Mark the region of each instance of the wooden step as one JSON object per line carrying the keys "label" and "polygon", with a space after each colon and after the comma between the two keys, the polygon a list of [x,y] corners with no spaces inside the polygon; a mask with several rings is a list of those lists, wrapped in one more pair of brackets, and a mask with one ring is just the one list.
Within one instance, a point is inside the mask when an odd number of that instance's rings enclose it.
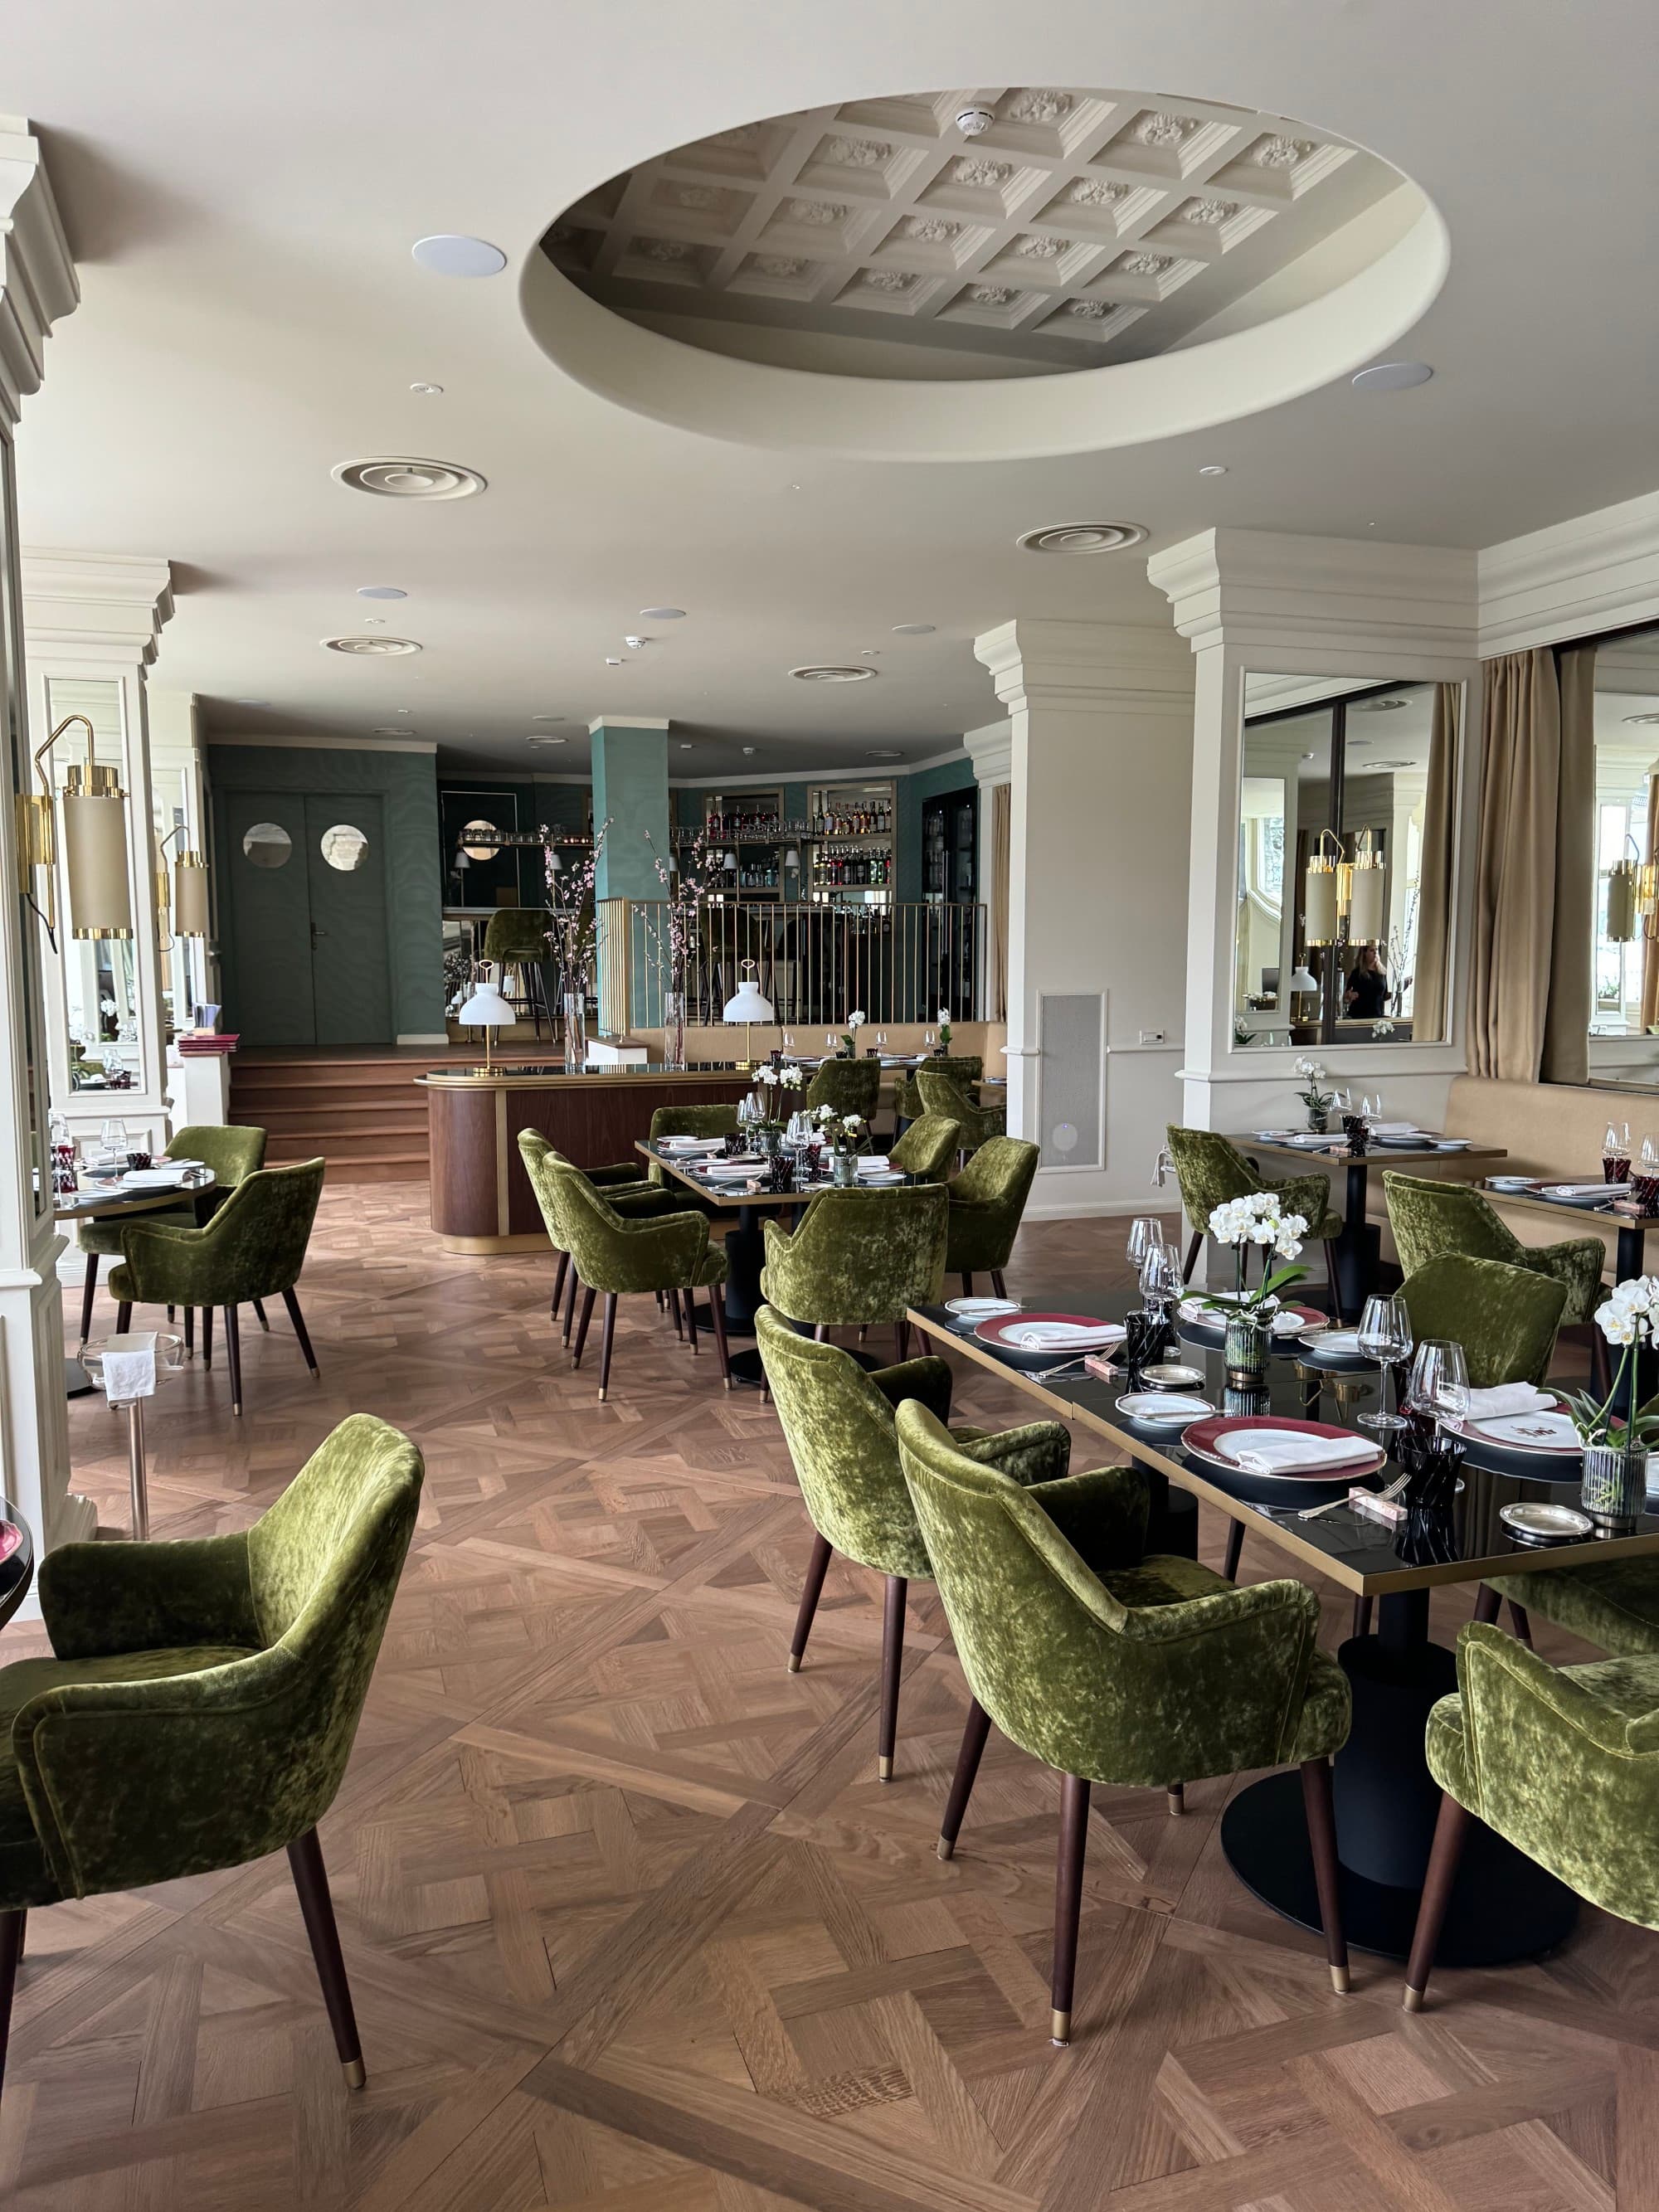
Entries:
{"label": "wooden step", "polygon": [[237,1120],[275,1132],[278,1130],[298,1133],[308,1128],[370,1130],[378,1127],[426,1131],[428,1118],[424,1102],[362,1100],[354,1093],[337,1099],[265,1109],[262,1115],[237,1111]]}

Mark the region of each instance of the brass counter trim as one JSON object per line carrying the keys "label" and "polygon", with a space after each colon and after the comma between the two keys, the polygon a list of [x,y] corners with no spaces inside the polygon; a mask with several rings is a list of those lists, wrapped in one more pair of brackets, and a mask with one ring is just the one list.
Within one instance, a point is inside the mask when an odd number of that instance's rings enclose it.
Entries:
{"label": "brass counter trim", "polygon": [[577,1088],[587,1091],[635,1089],[653,1083],[686,1087],[726,1086],[743,1079],[743,1072],[734,1066],[725,1069],[690,1073],[652,1067],[632,1074],[614,1074],[608,1072],[581,1074],[521,1075],[510,1069],[495,1068],[488,1076],[434,1070],[410,1079],[423,1086],[480,1092],[487,1090]]}

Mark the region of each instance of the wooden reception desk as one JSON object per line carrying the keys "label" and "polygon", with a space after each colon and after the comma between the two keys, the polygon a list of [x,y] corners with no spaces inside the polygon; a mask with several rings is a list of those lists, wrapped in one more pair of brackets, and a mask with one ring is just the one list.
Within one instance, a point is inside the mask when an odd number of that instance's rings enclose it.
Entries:
{"label": "wooden reception desk", "polygon": [[729,1067],[680,1073],[659,1068],[595,1071],[579,1074],[509,1067],[485,1075],[434,1072],[417,1079],[428,1091],[432,1225],[447,1250],[485,1255],[546,1247],[541,1213],[518,1149],[519,1131],[534,1129],[579,1167],[588,1168],[630,1160],[635,1140],[648,1136],[652,1114],[659,1107],[737,1103],[751,1087],[750,1079]]}

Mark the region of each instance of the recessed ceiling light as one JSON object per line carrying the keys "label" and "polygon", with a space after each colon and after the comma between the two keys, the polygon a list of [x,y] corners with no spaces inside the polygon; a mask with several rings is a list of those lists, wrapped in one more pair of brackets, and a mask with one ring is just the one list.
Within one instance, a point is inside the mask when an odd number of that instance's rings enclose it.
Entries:
{"label": "recessed ceiling light", "polygon": [[1413,763],[1406,759],[1383,759],[1361,764],[1360,772],[1368,774],[1395,771],[1412,766]]}
{"label": "recessed ceiling light", "polygon": [[325,649],[349,655],[373,657],[401,657],[416,654],[422,649],[419,642],[402,638],[370,639],[355,635],[320,641]]}
{"label": "recessed ceiling light", "polygon": [[565,746],[569,742],[568,738],[562,735],[537,732],[530,735],[526,740],[532,748],[544,749]]}
{"label": "recessed ceiling light", "polygon": [[411,382],[409,387],[410,393],[419,396],[443,396],[445,387],[441,384],[424,381]]}
{"label": "recessed ceiling light", "polygon": [[486,488],[486,480],[477,472],[462,465],[418,457],[383,457],[338,464],[330,471],[335,480],[349,488],[377,496],[397,499],[452,500],[469,496]]}
{"label": "recessed ceiling light", "polygon": [[678,741],[678,750],[688,750],[692,749],[692,741]]}
{"label": "recessed ceiling light", "polygon": [[848,684],[873,679],[878,672],[872,667],[861,665],[810,665],[791,668],[787,672],[795,680],[823,684]]}
{"label": "recessed ceiling light", "polygon": [[903,757],[902,751],[893,749],[869,749],[866,753],[866,757],[879,760],[898,760]]}
{"label": "recessed ceiling light", "polygon": [[[1644,711],[1626,715],[1623,719],[1626,724],[1642,726],[1659,725],[1659,712]],[[238,702],[258,704],[265,702]]]}
{"label": "recessed ceiling light", "polygon": [[605,664],[609,666],[619,666],[623,664],[620,656],[606,656]]}
{"label": "recessed ceiling light", "polygon": [[368,617],[363,619],[363,627],[385,627],[387,618],[382,617]]}
{"label": "recessed ceiling light", "polygon": [[390,737],[410,734],[404,732],[400,726],[377,726],[372,729],[371,734]]}
{"label": "recessed ceiling light", "polygon": [[568,719],[563,715],[550,713],[541,713],[532,715],[531,720],[537,722],[558,722]]}
{"label": "recessed ceiling light", "polygon": [[642,607],[639,611],[641,618],[657,621],[677,620],[684,617],[686,610],[668,606]]}
{"label": "recessed ceiling light", "polygon": [[356,595],[369,600],[400,600],[407,597],[407,593],[403,588],[386,585],[378,585],[357,587]]}
{"label": "recessed ceiling light", "polygon": [[406,707],[398,707],[394,711],[400,715],[409,715],[412,714],[413,710]]}
{"label": "recessed ceiling light", "polygon": [[1435,374],[1431,366],[1421,362],[1401,361],[1374,365],[1354,374],[1351,379],[1352,388],[1363,392],[1389,392],[1411,388],[1426,383]]}
{"label": "recessed ceiling light", "polygon": [[929,623],[908,623],[893,626],[892,634],[908,636],[933,634],[936,626]]}
{"label": "recessed ceiling light", "polygon": [[744,757],[754,757],[757,751],[757,748],[753,745],[744,745],[740,749]]}
{"label": "recessed ceiling light", "polygon": [[498,274],[507,266],[507,255],[495,246],[480,239],[456,234],[434,234],[416,240],[410,251],[418,264],[433,272],[457,277],[483,277]]}
{"label": "recessed ceiling light", "polygon": [[1110,522],[1044,526],[1022,534],[1016,542],[1021,548],[1042,553],[1078,556],[1125,550],[1145,541],[1149,533],[1145,526],[1129,523]]}
{"label": "recessed ceiling light", "polygon": [[1410,703],[1406,698],[1389,696],[1354,702],[1354,711],[1364,713],[1382,713],[1403,709]]}
{"label": "recessed ceiling light", "polygon": [[1197,472],[1202,477],[1218,477],[1225,475],[1228,471],[1226,465],[1218,464],[1200,465]]}
{"label": "recessed ceiling light", "polygon": [[860,653],[860,658],[870,659],[879,657],[878,648],[861,648]]}

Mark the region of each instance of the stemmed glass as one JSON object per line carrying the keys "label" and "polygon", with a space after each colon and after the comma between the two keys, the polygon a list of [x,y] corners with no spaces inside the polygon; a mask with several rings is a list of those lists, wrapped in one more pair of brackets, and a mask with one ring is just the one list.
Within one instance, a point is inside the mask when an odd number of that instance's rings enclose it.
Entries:
{"label": "stemmed glass", "polygon": [[1466,1356],[1462,1343],[1441,1339],[1425,1339],[1415,1347],[1406,1395],[1407,1407],[1431,1424],[1444,1420],[1458,1421],[1467,1415],[1469,1405],[1469,1386]]}
{"label": "stemmed glass", "polygon": [[1150,1248],[1164,1241],[1162,1223],[1155,1217],[1138,1217],[1132,1221],[1128,1235],[1127,1254],[1130,1261],[1138,1270]]}
{"label": "stemmed glass", "polygon": [[1359,1414],[1358,1424],[1382,1431],[1399,1431],[1408,1425],[1403,1415],[1389,1408],[1389,1384],[1395,1368],[1409,1359],[1415,1342],[1411,1321],[1403,1301],[1396,1297],[1373,1295],[1366,1299],[1358,1326],[1358,1339],[1361,1350],[1378,1362],[1382,1372],[1382,1405],[1380,1412]]}
{"label": "stemmed glass", "polygon": [[827,1049],[833,1054],[837,1049],[839,1045],[839,1039],[836,1032],[829,1031],[825,1033],[825,1042]]}
{"label": "stemmed glass", "polygon": [[936,1032],[932,1027],[924,1029],[924,1041],[926,1048],[930,1054],[936,1042]]}
{"label": "stemmed glass", "polygon": [[1631,1165],[1631,1146],[1628,1123],[1615,1124],[1609,1122],[1604,1138],[1602,1164],[1604,1181],[1610,1184],[1621,1183],[1629,1178]]}
{"label": "stemmed glass", "polygon": [[124,1120],[112,1116],[101,1122],[100,1140],[104,1154],[125,1165],[126,1154],[130,1147],[130,1140]]}
{"label": "stemmed glass", "polygon": [[1373,1128],[1382,1117],[1384,1108],[1383,1093],[1379,1090],[1373,1094],[1362,1096],[1360,1111]]}
{"label": "stemmed glass", "polygon": [[1167,1322],[1168,1310],[1179,1294],[1181,1285],[1180,1255],[1176,1249],[1164,1241],[1160,1234],[1157,1242],[1148,1245],[1140,1261],[1139,1284],[1143,1303],[1146,1310],[1157,1315],[1161,1322]]}

